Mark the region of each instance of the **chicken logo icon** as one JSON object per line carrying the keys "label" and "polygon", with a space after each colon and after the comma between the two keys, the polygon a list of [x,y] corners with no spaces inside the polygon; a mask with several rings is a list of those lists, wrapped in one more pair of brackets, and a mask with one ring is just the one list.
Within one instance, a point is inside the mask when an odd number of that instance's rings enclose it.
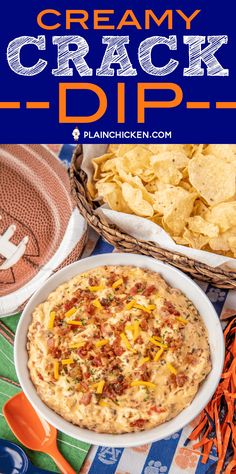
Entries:
{"label": "chicken logo icon", "polygon": [[77,126],[76,126],[73,131],[72,134],[73,137],[75,142],[78,142],[80,136],[80,132]]}

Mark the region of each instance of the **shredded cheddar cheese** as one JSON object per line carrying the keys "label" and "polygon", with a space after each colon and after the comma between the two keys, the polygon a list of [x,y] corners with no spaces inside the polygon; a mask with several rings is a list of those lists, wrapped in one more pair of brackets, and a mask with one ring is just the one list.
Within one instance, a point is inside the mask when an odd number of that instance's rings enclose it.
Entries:
{"label": "shredded cheddar cheese", "polygon": [[110,341],[107,339],[102,339],[104,340],[100,340],[95,343],[96,348],[97,347],[100,347],[105,345]]}
{"label": "shredded cheddar cheese", "polygon": [[129,324],[125,326],[125,331],[128,331],[132,332],[133,339],[135,342],[139,335],[139,321],[135,321],[134,324]]}
{"label": "shredded cheddar cheese", "polygon": [[105,402],[107,401],[101,400],[100,399],[99,404],[101,407],[110,407],[109,403]]}
{"label": "shredded cheddar cheese", "polygon": [[151,310],[151,311],[156,309],[156,305],[152,304],[151,304],[147,306],[147,309]]}
{"label": "shredded cheddar cheese", "polygon": [[99,300],[100,299],[95,299],[93,302],[93,304],[96,308],[101,309],[103,308]]}
{"label": "shredded cheddar cheese", "polygon": [[133,325],[133,339],[135,342],[138,337],[139,335],[139,321],[135,321]]}
{"label": "shredded cheddar cheese", "polygon": [[54,376],[55,380],[58,380],[59,378],[59,363],[60,362],[56,361],[54,363]]}
{"label": "shredded cheddar cheese", "polygon": [[89,286],[89,290],[92,292],[96,292],[101,291],[104,289],[104,286],[100,285],[98,286]]}
{"label": "shredded cheddar cheese", "polygon": [[130,343],[127,337],[124,333],[121,333],[120,336],[125,345],[127,349],[132,351],[135,352],[133,348],[132,348]]}
{"label": "shredded cheddar cheese", "polygon": [[143,311],[149,313],[147,314],[151,314],[151,310],[149,308],[135,302],[135,304],[133,304],[133,306],[135,309],[139,309]]}
{"label": "shredded cheddar cheese", "polygon": [[166,364],[168,369],[169,369],[169,371],[175,375],[177,374],[177,370],[175,368],[171,363],[168,363]]}
{"label": "shredded cheddar cheese", "polygon": [[156,354],[154,358],[154,362],[158,362],[164,352],[164,350],[162,347]]}
{"label": "shredded cheddar cheese", "polygon": [[84,346],[85,342],[81,342],[83,341],[76,343],[70,345],[69,348],[71,349],[75,349],[80,348]]}
{"label": "shredded cheddar cheese", "polygon": [[69,365],[74,363],[74,360],[71,358],[67,358],[69,359],[64,359],[60,362],[62,362],[62,365]]}
{"label": "shredded cheddar cheese", "polygon": [[78,326],[82,325],[81,321],[75,320],[67,320],[67,324],[72,325]]}
{"label": "shredded cheddar cheese", "polygon": [[137,380],[132,382],[131,381],[131,386],[144,386],[148,388],[154,389],[156,388],[156,384],[155,384],[151,382],[141,380]]}
{"label": "shredded cheddar cheese", "polygon": [[152,338],[160,342],[162,342],[162,338],[157,336],[152,336]]}
{"label": "shredded cheddar cheese", "polygon": [[96,393],[98,394],[102,394],[105,383],[105,380],[101,380],[98,382],[93,384],[92,386],[95,388],[96,388]]}
{"label": "shredded cheddar cheese", "polygon": [[51,311],[53,312],[50,312],[50,317],[48,325],[48,329],[51,330],[49,329],[53,329],[54,325],[54,322],[56,314],[55,311]]}
{"label": "shredded cheddar cheese", "polygon": [[188,324],[188,321],[185,319],[181,317],[176,317],[176,320],[181,323],[185,325]]}
{"label": "shredded cheddar cheese", "polygon": [[76,312],[78,308],[72,307],[74,308],[72,308],[68,311],[65,313],[65,317],[67,318],[71,316]]}
{"label": "shredded cheddar cheese", "polygon": [[152,337],[148,340],[151,342],[155,345],[160,347],[164,349],[168,349],[168,346],[167,345],[160,342]]}
{"label": "shredded cheddar cheese", "polygon": [[129,310],[132,309],[132,308],[136,302],[134,301],[136,300],[131,300],[130,302],[126,304],[125,309]]}
{"label": "shredded cheddar cheese", "polygon": [[129,324],[130,325],[126,325],[125,328],[126,331],[130,331],[133,332],[133,325]]}
{"label": "shredded cheddar cheese", "polygon": [[115,289],[119,287],[123,284],[123,279],[121,278],[119,279],[113,283],[112,288]]}
{"label": "shredded cheddar cheese", "polygon": [[140,360],[139,365],[141,366],[146,363],[150,361],[150,357],[144,357]]}

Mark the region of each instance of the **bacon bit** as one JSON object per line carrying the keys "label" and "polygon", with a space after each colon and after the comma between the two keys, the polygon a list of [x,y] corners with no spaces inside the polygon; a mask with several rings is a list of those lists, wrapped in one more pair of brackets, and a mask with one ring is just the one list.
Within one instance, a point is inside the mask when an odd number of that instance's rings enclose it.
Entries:
{"label": "bacon bit", "polygon": [[51,348],[55,348],[55,342],[53,337],[49,337],[47,341],[47,344],[48,348],[53,349]]}
{"label": "bacon bit", "polygon": [[88,314],[90,315],[94,315],[95,313],[95,307],[91,304],[89,304],[85,309]]}
{"label": "bacon bit", "polygon": [[135,421],[130,423],[130,426],[133,427],[143,428],[144,424],[145,424],[146,420],[139,418],[141,419],[139,419]]}
{"label": "bacon bit", "polygon": [[107,280],[107,284],[108,286],[112,286],[113,284],[116,280],[118,275],[117,275],[113,272],[112,271],[108,279]]}
{"label": "bacon bit", "polygon": [[128,384],[125,380],[123,375],[119,375],[117,378],[117,379],[113,385],[113,391],[114,391],[116,395],[122,395],[124,391],[128,388]]}
{"label": "bacon bit", "polygon": [[51,311],[50,313],[50,317],[48,325],[48,329],[50,330],[53,329],[54,325],[54,322],[56,314],[55,311]]}
{"label": "bacon bit", "polygon": [[192,354],[187,354],[185,358],[186,363],[189,365],[195,366],[197,364],[198,360],[196,356]]}
{"label": "bacon bit", "polygon": [[154,405],[150,408],[150,410],[155,412],[159,414],[162,413],[166,412],[166,409],[161,407],[156,407],[158,406]]}
{"label": "bacon bit", "polygon": [[140,379],[146,382],[148,382],[150,379],[150,371],[147,365],[148,364],[143,364],[141,368],[139,369],[141,369],[140,374]]}
{"label": "bacon bit", "polygon": [[166,308],[170,315],[171,314],[172,314],[176,316],[180,316],[180,313],[170,301],[165,301],[164,304],[164,308]]}
{"label": "bacon bit", "polygon": [[177,386],[182,387],[183,387],[185,383],[188,379],[188,377],[184,374],[180,373],[175,376],[176,375],[172,374],[173,375],[177,378],[176,379]]}
{"label": "bacon bit", "polygon": [[78,309],[79,308],[74,307],[73,306],[70,310],[65,313],[65,317],[67,318],[73,315]]}
{"label": "bacon bit", "polygon": [[66,321],[68,325],[76,326],[80,326],[82,325],[81,321],[73,320],[68,320]]}
{"label": "bacon bit", "polygon": [[97,277],[94,277],[90,276],[88,281],[89,285],[93,287],[97,286],[99,282],[98,281]]}
{"label": "bacon bit", "polygon": [[82,348],[78,350],[77,353],[81,358],[85,358],[87,356],[88,350],[86,348]]}
{"label": "bacon bit", "polygon": [[168,349],[168,346],[167,345],[162,343],[155,339],[156,338],[151,337],[149,340],[151,343],[164,349]]}
{"label": "bacon bit", "polygon": [[92,393],[88,392],[86,393],[84,393],[81,398],[80,400],[80,404],[81,403],[87,406],[91,401],[92,395]]}
{"label": "bacon bit", "polygon": [[113,342],[112,346],[111,347],[113,351],[116,356],[120,356],[124,353],[124,349],[120,346],[120,342],[121,342],[120,336],[117,336]]}
{"label": "bacon bit", "polygon": [[53,355],[53,357],[58,358],[61,356],[61,351],[56,345],[55,347],[55,342],[53,338],[49,338],[47,341],[48,349],[49,349],[49,353]]}
{"label": "bacon bit", "polygon": [[156,388],[156,384],[154,384],[154,383],[142,380],[136,380],[130,383],[132,384],[129,384],[133,387],[138,386],[144,386],[151,389],[155,389]]}
{"label": "bacon bit", "polygon": [[70,310],[78,300],[79,299],[75,297],[71,299],[72,300],[66,302],[64,306],[65,310],[66,311]]}
{"label": "bacon bit", "polygon": [[189,322],[185,319],[181,317],[176,317],[176,320],[182,324],[185,325],[189,324],[187,323]]}
{"label": "bacon bit", "polygon": [[175,367],[170,363],[167,362],[166,365],[168,369],[172,374],[177,375],[177,371]]}
{"label": "bacon bit", "polygon": [[161,357],[162,356],[164,352],[164,348],[161,348],[156,354],[154,358],[154,362],[158,362]]}
{"label": "bacon bit", "polygon": [[89,386],[87,382],[83,381],[80,382],[80,387],[82,391],[87,392],[89,388]]}
{"label": "bacon bit", "polygon": [[96,347],[101,347],[107,344],[109,341],[108,339],[102,339],[104,340],[97,341],[95,344]]}
{"label": "bacon bit", "polygon": [[115,289],[119,287],[124,284],[123,278],[121,278],[117,280],[112,284],[112,288]]}
{"label": "bacon bit", "polygon": [[37,376],[38,374],[39,379],[43,381],[44,379],[41,373],[37,372]]}
{"label": "bacon bit", "polygon": [[104,287],[103,285],[98,285],[100,286],[89,286],[89,291],[92,292],[96,292],[101,291],[105,288]]}
{"label": "bacon bit", "polygon": [[136,287],[135,286],[131,288],[129,292],[131,296],[135,296],[136,295],[138,291]]}
{"label": "bacon bit", "polygon": [[95,307],[101,310],[103,308],[101,302],[100,303],[99,299],[95,299],[93,302],[94,307]]}
{"label": "bacon bit", "polygon": [[145,284],[141,282],[136,282],[138,283],[135,283],[134,287],[131,288],[129,292],[131,296],[135,296],[138,292],[140,292],[144,290],[145,286],[144,286]]}
{"label": "bacon bit", "polygon": [[58,335],[64,336],[65,335],[69,333],[70,332],[70,328],[68,327],[59,327],[61,328],[57,328],[57,331]]}
{"label": "bacon bit", "polygon": [[180,373],[176,375],[172,373],[169,379],[171,384],[175,387],[183,387],[186,382],[188,379],[188,377],[184,374]]}
{"label": "bacon bit", "polygon": [[153,285],[148,286],[143,292],[143,295],[147,297],[151,296],[152,293],[158,289]]}
{"label": "bacon bit", "polygon": [[114,347],[112,346],[114,354],[117,356],[121,356],[124,352],[124,351],[121,346]]}
{"label": "bacon bit", "polygon": [[52,356],[58,359],[61,357],[62,351],[57,347],[55,347],[51,352]]}
{"label": "bacon bit", "polygon": [[111,303],[110,299],[108,298],[102,298],[101,301],[102,306],[107,307],[109,307]]}
{"label": "bacon bit", "polygon": [[74,360],[71,358],[67,358],[69,359],[64,359],[60,362],[62,362],[62,365],[69,365],[74,363]]}
{"label": "bacon bit", "polygon": [[156,338],[161,336],[161,332],[160,328],[154,328],[153,331],[153,337]]}
{"label": "bacon bit", "polygon": [[57,380],[59,379],[59,363],[58,361],[54,361],[54,379]]}
{"label": "bacon bit", "polygon": [[148,323],[146,319],[142,319],[140,323],[140,326],[142,330],[147,331],[148,327]]}
{"label": "bacon bit", "polygon": [[91,362],[92,365],[96,367],[98,367],[102,366],[102,362],[100,357],[94,357]]}

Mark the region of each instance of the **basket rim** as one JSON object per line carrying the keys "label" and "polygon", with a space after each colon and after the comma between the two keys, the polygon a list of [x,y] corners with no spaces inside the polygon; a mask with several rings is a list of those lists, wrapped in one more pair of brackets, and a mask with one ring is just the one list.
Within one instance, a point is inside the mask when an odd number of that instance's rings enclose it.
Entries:
{"label": "basket rim", "polygon": [[[179,268],[179,265],[186,267],[185,273],[189,273],[193,270],[199,274],[199,279],[204,276],[206,277],[219,279],[219,283],[224,279],[224,288],[236,288],[236,271],[227,270],[217,267],[215,268],[184,255],[177,252],[171,251],[159,246],[151,241],[138,240],[129,234],[124,232],[117,226],[113,224],[111,225],[94,212],[98,206],[89,196],[86,188],[87,180],[87,175],[80,169],[80,164],[83,154],[83,149],[81,144],[76,146],[73,154],[69,173],[70,177],[71,187],[72,194],[83,215],[90,225],[100,234],[111,242],[114,238],[120,242],[122,250],[122,243],[127,243],[129,246],[132,245],[143,251],[142,253],[154,254],[163,253],[167,262]],[[198,276],[194,275],[197,279]],[[115,242],[113,245],[116,246]]]}

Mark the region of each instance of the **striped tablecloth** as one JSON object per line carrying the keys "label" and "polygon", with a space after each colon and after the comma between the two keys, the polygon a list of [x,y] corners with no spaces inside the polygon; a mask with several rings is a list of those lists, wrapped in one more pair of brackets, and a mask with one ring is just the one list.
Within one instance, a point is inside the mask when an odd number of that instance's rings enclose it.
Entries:
{"label": "striped tablecloth", "polygon": [[[184,442],[195,425],[196,421],[195,422],[169,437],[160,441],[134,448],[129,449],[102,447],[91,447],[82,468],[79,472],[82,474],[159,474],[163,473],[176,474],[202,474],[215,472],[214,465],[216,461],[216,453],[214,449],[211,454],[208,462],[205,466],[201,462],[201,458],[200,453],[192,449],[190,444],[186,449]],[[233,313],[236,306],[236,292],[217,289],[205,283],[199,283],[213,304],[219,316],[221,317],[227,313]],[[89,249],[94,248],[92,254],[106,253],[113,251],[113,247],[100,239],[97,239],[94,233],[90,234]],[[62,160],[67,164],[71,155],[72,149],[70,145],[64,145],[61,149],[59,155]],[[74,458],[72,464],[76,464]],[[6,374],[9,372],[6,367]],[[54,151],[59,151],[56,147]],[[78,461],[78,470],[80,464]],[[91,253],[90,250],[86,254]]]}

